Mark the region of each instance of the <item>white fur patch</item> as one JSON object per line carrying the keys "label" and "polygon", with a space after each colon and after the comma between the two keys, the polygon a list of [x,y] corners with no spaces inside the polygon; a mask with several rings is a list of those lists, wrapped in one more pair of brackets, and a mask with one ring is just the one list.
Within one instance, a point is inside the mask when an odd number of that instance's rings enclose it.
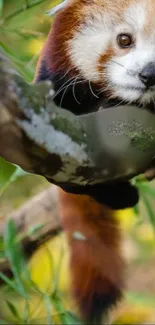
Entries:
{"label": "white fur patch", "polygon": [[[131,102],[138,99],[140,97],[142,97],[142,92],[145,88],[144,84],[140,81],[139,77],[139,73],[151,62],[155,62],[155,41],[153,45],[149,40],[145,44],[141,38],[137,44],[137,48],[130,51],[126,56],[118,57],[113,57],[113,62],[109,63],[108,67],[108,71],[109,81],[113,84],[113,88],[116,96],[118,96]],[[151,97],[148,98],[151,99]]]}
{"label": "white fur patch", "polygon": [[131,25],[135,27],[135,30],[142,30],[147,22],[147,14],[146,16],[147,10],[147,5],[146,1],[137,1],[131,5],[127,10],[127,11],[125,12],[124,19],[129,25]]}
{"label": "white fur patch", "polygon": [[[125,13],[124,18],[124,24],[126,23],[126,27],[125,30],[132,34],[135,39],[135,46],[126,53],[113,57],[111,62],[109,62],[107,70],[108,70],[109,87],[111,85],[113,91],[114,97],[117,96],[121,99],[130,102],[137,100],[145,104],[149,102],[155,95],[152,91],[145,93],[143,92],[145,88],[144,84],[139,80],[139,74],[149,63],[154,62],[155,65],[155,31],[152,30],[152,33],[146,37],[145,30],[146,25],[148,22],[148,14],[147,10],[148,0],[144,0],[140,1],[138,0],[129,7]],[[125,29],[123,24],[116,28],[120,31]]]}
{"label": "white fur patch", "polygon": [[95,20],[91,21],[87,21],[86,25],[81,27],[81,29],[75,33],[74,38],[68,42],[68,48],[71,59],[73,63],[80,71],[83,77],[89,80],[93,81],[97,81],[99,78],[99,72],[97,68],[97,64],[100,56],[107,50],[109,41],[111,36],[110,25],[108,29],[108,19],[106,15],[99,15]]}
{"label": "white fur patch", "polygon": [[[108,88],[112,90],[113,96],[118,97],[122,100],[126,100],[130,102],[137,100],[145,103],[151,100],[155,93],[151,91],[144,93],[145,87],[139,77],[139,73],[150,63],[155,62],[155,30],[152,26],[152,30],[148,36],[145,31],[147,23],[153,24],[148,17],[153,20],[154,16],[149,16],[148,11],[155,10],[155,0],[135,0],[121,16],[121,12],[114,16],[105,14],[104,10],[99,12],[95,13],[93,18],[87,18],[83,25],[75,33],[73,39],[68,42],[68,50],[73,64],[77,67],[80,72],[80,74],[88,80],[93,81],[101,80],[101,73],[98,68],[99,58],[106,53],[109,47],[116,53],[114,57],[109,59],[108,64],[103,63],[102,69],[103,80],[107,79],[108,84]],[[128,33],[132,34],[135,41],[134,46],[126,51],[126,50],[119,48],[117,41],[117,36],[122,33]]]}

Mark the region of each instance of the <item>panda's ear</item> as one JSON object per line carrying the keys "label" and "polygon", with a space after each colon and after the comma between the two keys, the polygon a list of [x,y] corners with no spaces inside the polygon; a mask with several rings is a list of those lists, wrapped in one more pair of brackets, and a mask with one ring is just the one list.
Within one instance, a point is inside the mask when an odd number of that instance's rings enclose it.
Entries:
{"label": "panda's ear", "polygon": [[64,9],[70,1],[71,0],[65,0],[59,4],[51,9],[52,10],[49,10],[47,14],[50,16],[52,16],[56,14],[58,12]]}

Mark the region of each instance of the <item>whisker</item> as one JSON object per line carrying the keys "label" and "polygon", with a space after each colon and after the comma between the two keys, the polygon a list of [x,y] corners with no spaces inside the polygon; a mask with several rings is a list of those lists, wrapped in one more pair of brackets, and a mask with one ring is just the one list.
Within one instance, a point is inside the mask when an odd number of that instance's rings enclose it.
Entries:
{"label": "whisker", "polygon": [[122,100],[115,105],[111,107],[115,107],[113,108],[117,107],[126,102],[124,99]]}
{"label": "whisker", "polygon": [[95,94],[93,90],[91,85],[91,81],[89,79],[89,87],[91,92],[94,97],[99,98],[99,96]]}
{"label": "whisker", "polygon": [[124,68],[125,68],[124,65],[112,59],[111,62],[112,62]]}
{"label": "whisker", "polygon": [[[72,80],[69,84],[64,87],[61,91],[64,89],[61,99],[60,103],[60,107],[62,107],[63,100],[66,92],[68,89],[71,84],[72,86]],[[74,82],[75,77],[73,80]]]}
{"label": "whisker", "polygon": [[74,67],[70,67],[62,76],[59,80],[61,80],[65,77],[66,77],[67,74],[74,69]]}
{"label": "whisker", "polygon": [[68,82],[71,82],[69,81],[74,80],[75,77],[73,77],[71,78],[64,83],[58,90],[54,95],[52,98],[53,100],[62,90],[63,92],[63,89],[67,86]]}
{"label": "whisker", "polygon": [[68,89],[73,83],[75,79],[75,78],[76,77],[72,78],[68,81],[72,81],[60,90],[62,91],[63,90],[64,90],[62,95],[60,103],[60,107],[61,107],[65,94]]}
{"label": "whisker", "polygon": [[99,64],[100,67],[106,67],[111,64],[110,63],[111,62],[117,64],[118,65],[122,67],[128,71],[130,74],[131,72],[135,75],[139,74],[138,73],[137,71],[131,69],[127,70],[125,66],[119,62],[115,61],[117,60],[110,59],[110,62],[109,63],[102,64]]}
{"label": "whisker", "polygon": [[76,102],[80,105],[80,103],[76,97],[75,92],[75,86],[77,83],[77,81],[80,76],[79,74],[75,79],[73,85],[72,89],[74,98]]}
{"label": "whisker", "polygon": [[101,89],[100,87],[100,90],[98,94],[103,93],[101,92],[105,92],[112,89],[111,85],[107,85],[106,88],[104,85]]}
{"label": "whisker", "polygon": [[[65,94],[69,86],[72,86],[74,82],[74,81],[74,80],[70,82],[72,83],[70,83],[66,86],[64,87],[65,89],[62,95],[60,103],[60,107],[61,107]],[[84,81],[78,81],[80,82],[76,82],[76,84],[82,83]]]}

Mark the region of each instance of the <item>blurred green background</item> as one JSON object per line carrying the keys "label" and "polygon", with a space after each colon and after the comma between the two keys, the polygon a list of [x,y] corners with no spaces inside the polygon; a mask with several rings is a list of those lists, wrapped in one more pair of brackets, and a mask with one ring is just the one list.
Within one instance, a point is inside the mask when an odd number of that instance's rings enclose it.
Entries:
{"label": "blurred green background", "polygon": [[[57,256],[59,256],[60,241],[64,242],[63,238],[49,241],[34,257],[28,270],[29,275],[23,273],[23,268],[27,269],[27,262],[23,260],[23,254],[20,245],[20,241],[13,224],[6,222],[6,227],[4,235],[0,240],[0,264],[4,257],[8,259],[14,275],[13,281],[11,281],[0,273],[0,277],[8,284],[0,289],[0,324],[37,324],[41,323],[48,324],[60,323],[67,324],[77,324],[79,320],[70,312],[72,309],[70,303],[64,305],[64,299],[68,299],[68,280],[69,276],[65,263],[57,268],[56,273],[63,271],[62,280],[56,291],[45,290],[45,277],[51,284],[55,279],[53,264],[49,268],[49,260],[51,261],[53,252],[57,252]],[[150,324],[155,322],[155,239],[155,188],[154,181],[150,184],[143,179],[136,178],[133,181],[139,188],[141,200],[138,206],[133,209],[129,209],[125,211],[120,211],[116,214],[120,221],[122,230],[124,237],[123,251],[128,263],[128,270],[126,275],[127,283],[124,299],[111,315],[111,323],[116,324]],[[52,0],[0,0],[0,46],[1,50],[12,62],[21,75],[29,82],[33,80],[36,64],[43,45],[52,22],[52,18],[47,15],[48,10],[54,6],[59,2]],[[17,167],[9,164],[0,158],[0,225],[17,208],[37,193],[50,186],[42,177],[26,174]],[[68,253],[65,247],[64,261]],[[40,260],[45,262],[40,266]],[[55,316],[55,310],[57,317],[53,318],[53,313]]]}
{"label": "blurred green background", "polygon": [[9,57],[15,65],[18,70],[24,76],[27,81],[31,82],[33,78],[35,70],[36,63],[39,55],[47,34],[51,25],[52,18],[47,15],[48,10],[54,6],[59,2],[55,0],[0,0],[0,45],[4,51]]}

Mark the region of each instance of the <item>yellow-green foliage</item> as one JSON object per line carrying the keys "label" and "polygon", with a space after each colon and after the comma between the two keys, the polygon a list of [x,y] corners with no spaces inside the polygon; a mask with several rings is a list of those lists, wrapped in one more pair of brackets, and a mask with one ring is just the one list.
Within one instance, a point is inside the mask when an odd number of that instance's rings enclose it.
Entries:
{"label": "yellow-green foliage", "polygon": [[46,12],[60,1],[56,0],[3,0],[3,4],[1,12],[0,23],[0,45],[3,50],[8,56],[18,69],[28,81],[32,81],[34,75],[36,63],[42,47],[52,22],[52,18],[47,16]]}

